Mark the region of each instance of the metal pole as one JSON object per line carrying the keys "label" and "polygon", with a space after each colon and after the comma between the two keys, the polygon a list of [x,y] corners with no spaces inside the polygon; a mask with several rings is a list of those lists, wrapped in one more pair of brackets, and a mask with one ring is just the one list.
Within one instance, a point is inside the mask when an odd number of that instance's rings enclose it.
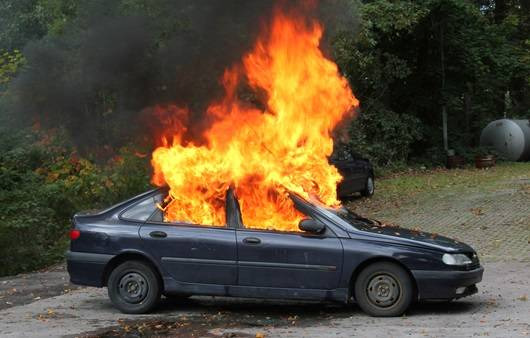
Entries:
{"label": "metal pole", "polygon": [[447,115],[445,103],[442,107],[443,133],[443,140],[444,148],[447,153],[448,150],[448,139],[447,120]]}
{"label": "metal pole", "polygon": [[446,153],[448,152],[448,143],[447,120],[447,115],[445,97],[445,66],[444,43],[444,34],[443,19],[440,25],[440,53],[441,75],[441,87],[442,109],[443,135],[443,142]]}

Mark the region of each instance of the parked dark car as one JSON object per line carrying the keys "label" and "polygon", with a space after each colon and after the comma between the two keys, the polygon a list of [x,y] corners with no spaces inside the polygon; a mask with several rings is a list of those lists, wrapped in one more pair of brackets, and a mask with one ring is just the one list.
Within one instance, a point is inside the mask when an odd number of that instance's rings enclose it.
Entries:
{"label": "parked dark car", "polygon": [[329,162],[337,168],[343,179],[337,186],[337,197],[341,200],[346,200],[356,193],[360,193],[363,197],[371,197],[375,191],[375,184],[373,167],[369,160],[353,152],[345,151],[335,151],[333,155],[330,158]]}
{"label": "parked dark car", "polygon": [[300,232],[285,232],[245,228],[237,199],[230,188],[226,195],[226,225],[222,227],[207,226],[184,223],[164,223],[162,212],[156,205],[166,193],[162,190],[152,190],[103,211],[91,214],[76,214],[73,218],[70,249],[67,253],[67,265],[72,283],[98,287],[107,286],[110,299],[117,308],[126,313],[144,313],[154,309],[162,293],[168,297],[184,297],[192,295],[210,295],[278,299],[325,300],[347,303],[355,301],[366,313],[375,316],[400,316],[413,301],[428,299],[457,299],[477,292],[476,283],[481,282],[483,271],[475,251],[466,244],[447,238],[426,233],[388,226],[361,217],[344,209],[331,209],[306,200],[295,194],[290,195],[297,209],[308,217],[299,223]]}

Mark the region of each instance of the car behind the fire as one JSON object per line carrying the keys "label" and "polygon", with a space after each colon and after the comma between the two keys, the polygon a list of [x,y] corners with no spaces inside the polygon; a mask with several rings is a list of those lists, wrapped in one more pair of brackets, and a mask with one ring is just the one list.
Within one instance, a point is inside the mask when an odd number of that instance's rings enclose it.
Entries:
{"label": "car behind the fire", "polygon": [[144,313],[154,309],[162,293],[168,297],[185,297],[193,295],[210,295],[280,299],[325,300],[347,303],[356,302],[366,313],[376,316],[395,316],[403,314],[413,301],[428,299],[455,299],[475,293],[483,273],[475,251],[467,245],[451,239],[426,233],[387,226],[362,218],[343,209],[333,210],[307,201],[294,194],[290,195],[297,209],[308,217],[300,223],[301,232],[285,232],[245,228],[237,199],[230,189],[226,196],[226,226],[218,227],[180,223],[164,223],[161,210],[155,205],[162,199],[162,190],[152,190],[103,211],[92,214],[74,215],[70,249],[67,253],[67,263],[71,281],[76,284],[100,287],[107,286],[110,299],[117,308],[126,313]]}

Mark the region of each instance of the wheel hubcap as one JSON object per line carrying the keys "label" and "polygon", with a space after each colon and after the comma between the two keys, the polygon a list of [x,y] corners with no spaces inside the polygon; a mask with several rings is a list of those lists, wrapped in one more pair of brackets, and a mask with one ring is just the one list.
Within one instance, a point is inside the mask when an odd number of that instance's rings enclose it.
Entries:
{"label": "wheel hubcap", "polygon": [[144,300],[147,295],[148,291],[148,285],[145,277],[138,273],[134,272],[129,272],[124,275],[120,280],[118,286],[119,294],[123,300],[129,303],[139,303]]}
{"label": "wheel hubcap", "polygon": [[387,307],[391,306],[396,303],[399,299],[401,293],[399,284],[394,277],[386,274],[378,274],[373,277],[370,280],[367,287],[367,292],[368,298],[372,304],[378,307]]}

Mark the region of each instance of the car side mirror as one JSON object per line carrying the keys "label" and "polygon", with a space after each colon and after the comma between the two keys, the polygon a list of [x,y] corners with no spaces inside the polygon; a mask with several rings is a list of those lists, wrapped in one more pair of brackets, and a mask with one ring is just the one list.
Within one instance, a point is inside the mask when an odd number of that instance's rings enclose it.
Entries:
{"label": "car side mirror", "polygon": [[306,232],[318,234],[322,233],[325,229],[325,225],[321,222],[317,220],[311,219],[304,219],[299,222],[299,229]]}

